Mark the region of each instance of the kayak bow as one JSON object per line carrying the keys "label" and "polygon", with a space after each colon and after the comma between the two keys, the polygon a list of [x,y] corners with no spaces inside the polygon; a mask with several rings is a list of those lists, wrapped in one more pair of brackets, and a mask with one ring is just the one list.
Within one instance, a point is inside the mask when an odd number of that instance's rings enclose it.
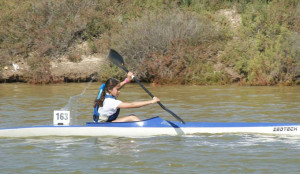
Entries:
{"label": "kayak bow", "polygon": [[21,127],[15,128],[6,128],[0,129],[0,137],[30,137],[53,136],[103,136],[126,137],[146,137],[166,135],[175,136],[179,135],[200,134],[204,133],[211,134],[238,133],[263,134],[288,135],[300,135],[300,124],[296,123],[225,123],[217,122],[219,123],[201,122],[187,122],[184,124],[180,122],[175,122],[162,119],[159,117],[155,117],[137,122],[115,122],[101,123],[87,122],[85,126],[76,125],[68,126],[52,126],[54,125],[44,126]]}

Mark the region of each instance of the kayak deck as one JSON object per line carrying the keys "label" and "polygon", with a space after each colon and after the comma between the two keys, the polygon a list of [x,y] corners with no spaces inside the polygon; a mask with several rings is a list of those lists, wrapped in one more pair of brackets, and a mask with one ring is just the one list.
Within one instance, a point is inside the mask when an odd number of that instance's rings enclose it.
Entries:
{"label": "kayak deck", "polygon": [[146,137],[166,135],[174,136],[179,135],[200,134],[205,133],[209,134],[224,133],[250,133],[259,134],[292,135],[300,135],[300,124],[294,123],[225,123],[217,122],[219,123],[201,122],[186,122],[184,125],[180,122],[175,122],[162,119],[159,117],[154,117],[149,119],[136,122],[119,122],[101,123],[87,122],[85,126],[80,126],[76,125],[70,126],[34,126],[30,127],[8,128],[0,129],[0,137],[30,137],[53,136],[104,136],[127,137]]}

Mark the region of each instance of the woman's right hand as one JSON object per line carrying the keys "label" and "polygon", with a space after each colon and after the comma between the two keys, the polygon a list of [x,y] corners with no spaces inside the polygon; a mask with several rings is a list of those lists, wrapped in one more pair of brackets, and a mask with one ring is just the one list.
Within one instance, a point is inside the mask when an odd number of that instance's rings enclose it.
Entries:
{"label": "woman's right hand", "polygon": [[160,99],[156,97],[153,97],[152,102],[152,104],[156,103],[160,101]]}

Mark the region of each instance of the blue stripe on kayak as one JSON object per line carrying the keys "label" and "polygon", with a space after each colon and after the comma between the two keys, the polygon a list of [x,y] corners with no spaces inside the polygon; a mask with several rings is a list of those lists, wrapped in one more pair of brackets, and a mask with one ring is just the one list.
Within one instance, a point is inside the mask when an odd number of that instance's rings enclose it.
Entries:
{"label": "blue stripe on kayak", "polygon": [[88,122],[87,121],[86,126],[105,127],[176,127],[226,127],[265,127],[286,126],[300,126],[300,124],[294,123],[244,123],[246,122],[240,123],[229,123],[219,122],[215,123],[211,122],[186,122],[186,124],[182,124],[181,122],[175,122],[169,121],[162,119],[159,117],[155,117],[142,121],[144,122],[118,122],[120,123],[115,122],[105,123],[100,123]]}

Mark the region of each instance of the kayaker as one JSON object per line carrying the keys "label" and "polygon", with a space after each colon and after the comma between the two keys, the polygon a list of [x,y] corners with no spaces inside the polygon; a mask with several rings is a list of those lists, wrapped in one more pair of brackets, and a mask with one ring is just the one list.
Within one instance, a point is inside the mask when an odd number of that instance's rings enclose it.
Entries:
{"label": "kayaker", "polygon": [[140,121],[140,120],[137,116],[133,115],[126,116],[121,118],[118,118],[119,113],[120,109],[127,108],[137,108],[159,102],[160,100],[159,98],[155,97],[154,96],[152,100],[145,101],[125,102],[123,102],[117,99],[120,93],[120,89],[132,80],[133,73],[132,72],[128,72],[127,77],[124,81],[120,82],[120,81],[114,78],[111,78],[106,81],[105,86],[101,94],[100,98],[95,100],[95,102],[94,107],[95,107],[99,106],[98,110],[99,116],[99,122],[123,122],[136,121]]}

